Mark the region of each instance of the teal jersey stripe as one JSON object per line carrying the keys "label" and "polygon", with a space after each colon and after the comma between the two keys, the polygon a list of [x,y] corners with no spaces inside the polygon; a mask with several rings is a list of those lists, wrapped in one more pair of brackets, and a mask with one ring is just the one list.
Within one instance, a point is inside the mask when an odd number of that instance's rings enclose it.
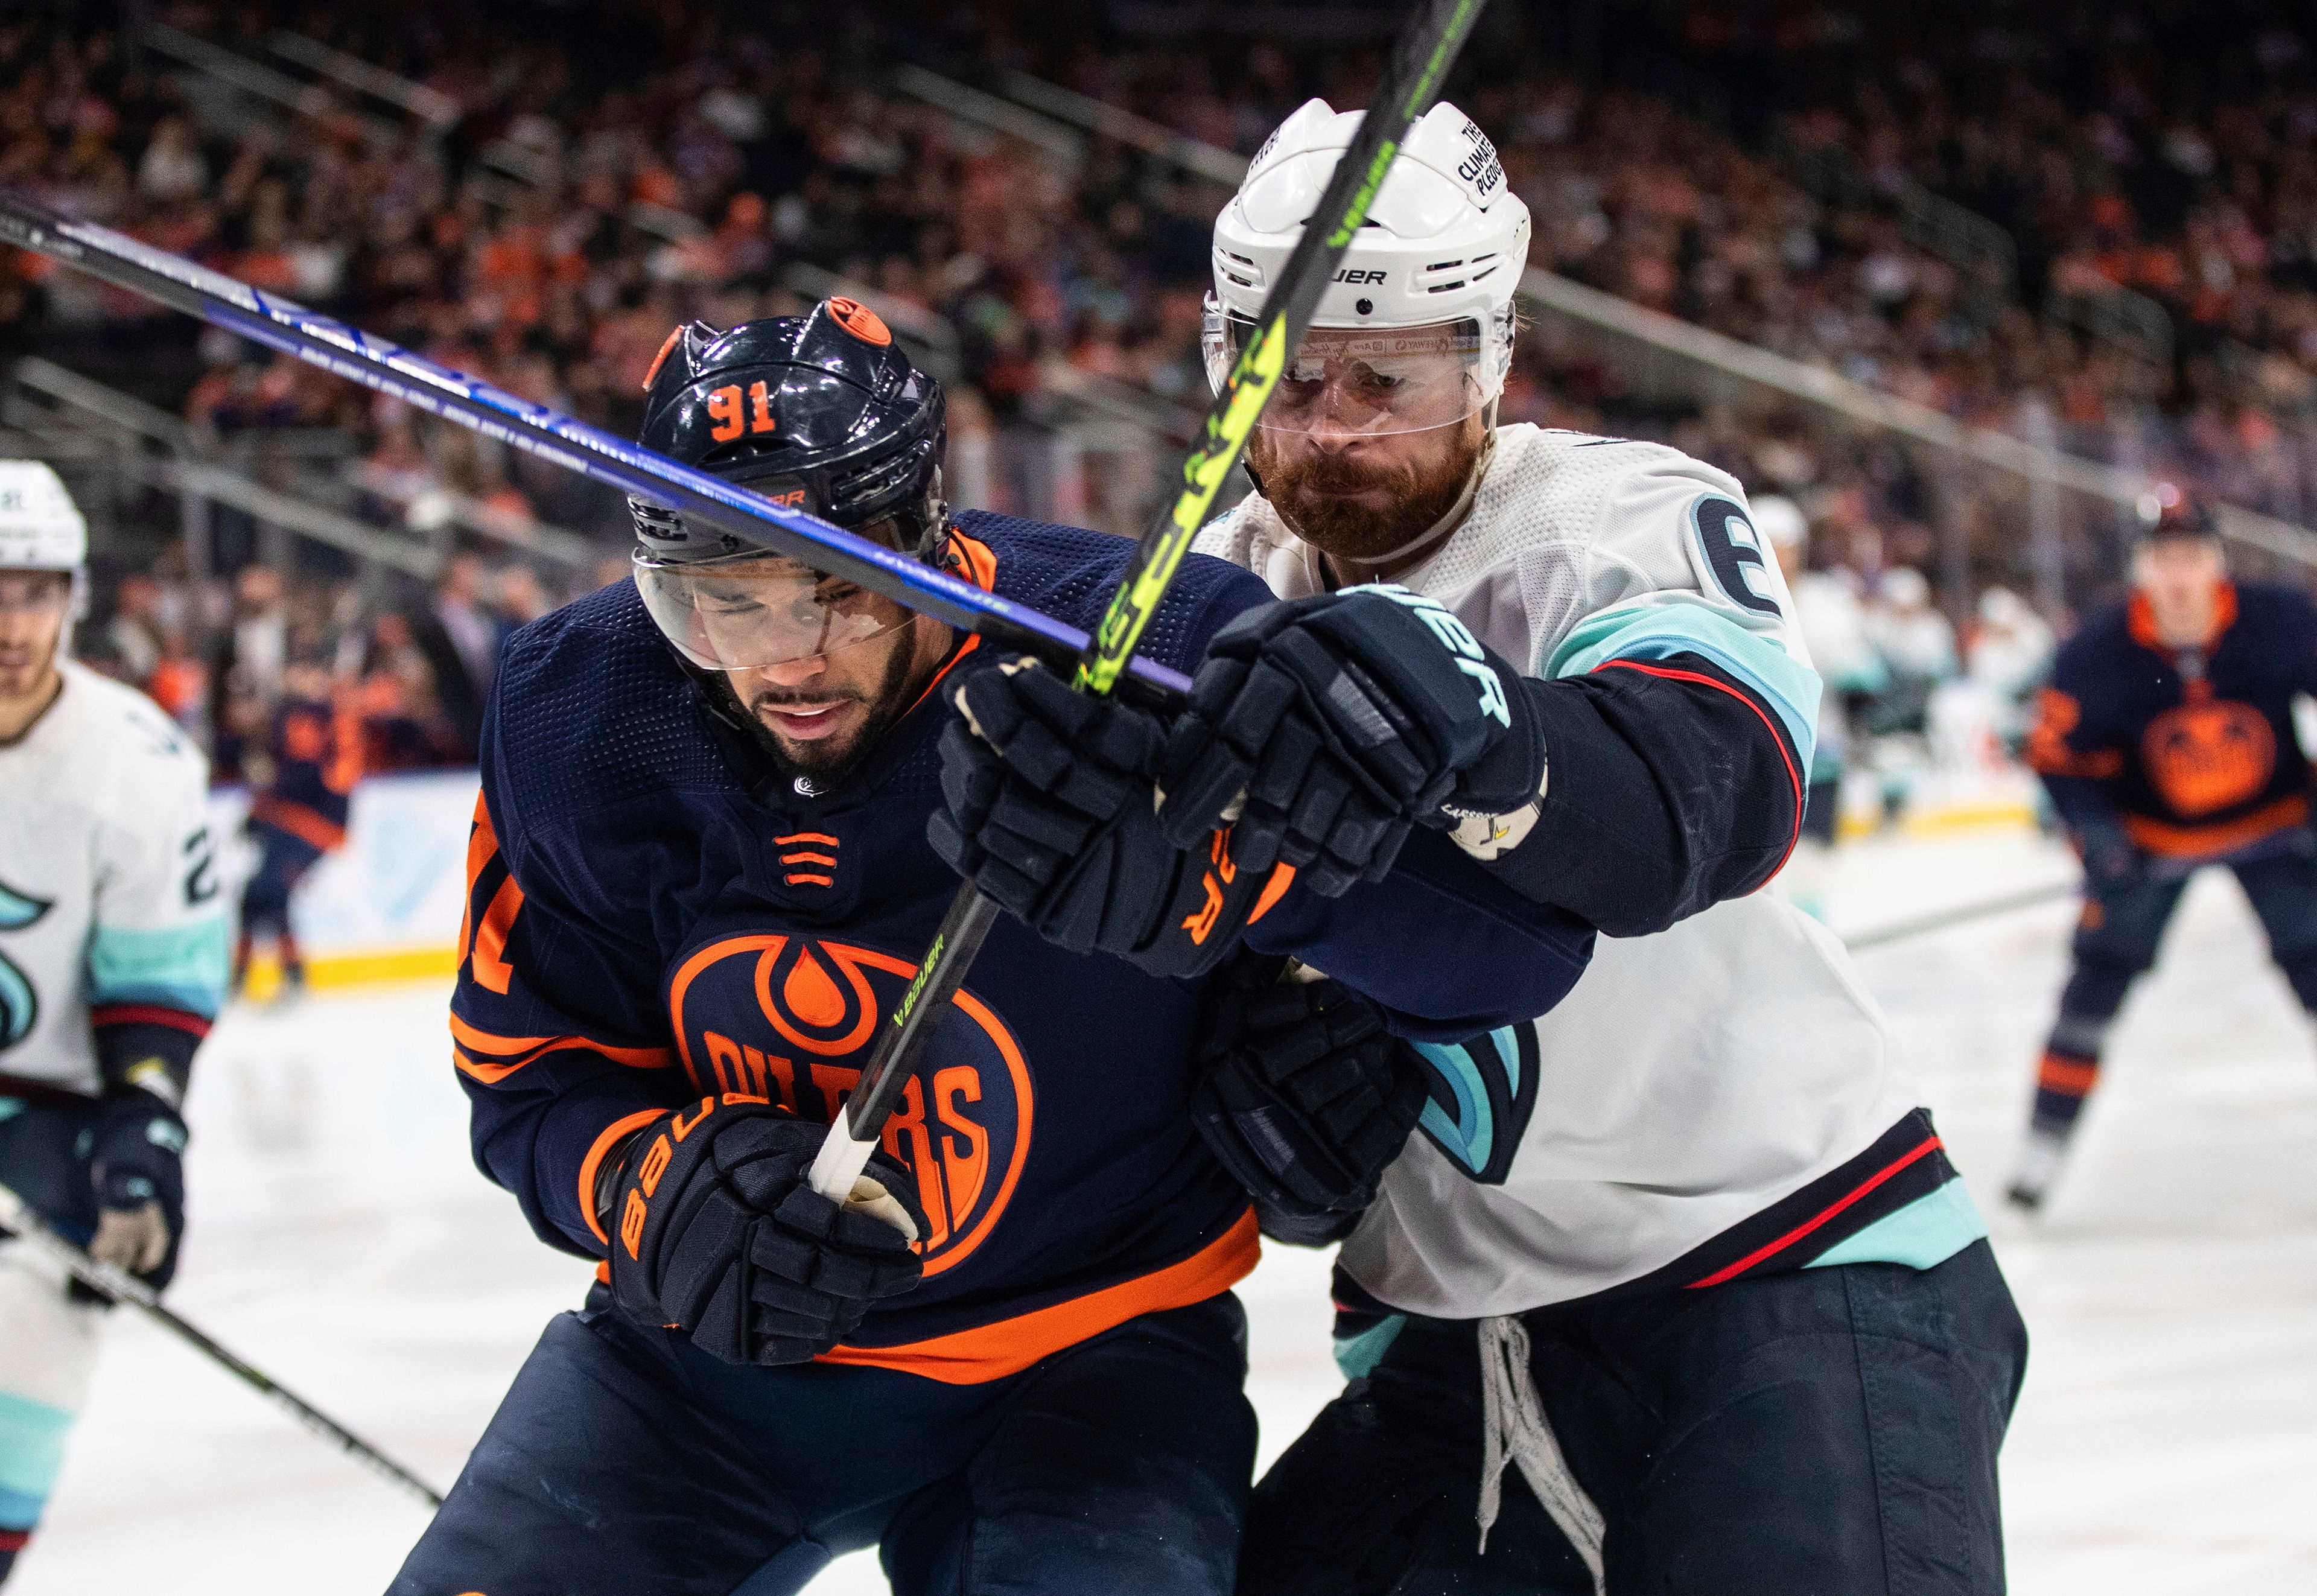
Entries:
{"label": "teal jersey stripe", "polygon": [[0,1529],[29,1529],[33,1524],[61,1468],[66,1438],[75,1419],[71,1412],[0,1390]]}
{"label": "teal jersey stripe", "polygon": [[1701,655],[1755,690],[1779,717],[1806,768],[1812,754],[1821,688],[1817,674],[1794,659],[1776,640],[1742,625],[1726,610],[1690,593],[1661,593],[1642,603],[1615,607],[1585,618],[1552,652],[1542,673],[1552,679],[1583,675],[1615,659],[1660,660],[1683,652]]}
{"label": "teal jersey stripe", "polygon": [[1931,1269],[1990,1233],[1960,1178],[1951,1178],[1944,1185],[1842,1241],[1812,1260],[1808,1268],[1870,1262],[1897,1263],[1919,1269]]}
{"label": "teal jersey stripe", "polygon": [[214,1018],[222,1003],[228,972],[228,928],[221,915],[184,925],[157,929],[131,929],[99,925],[93,933],[87,960],[91,1004],[152,1002]]}
{"label": "teal jersey stripe", "polygon": [[1333,1343],[1333,1355],[1339,1369],[1347,1380],[1363,1378],[1372,1372],[1408,1323],[1406,1314],[1394,1314],[1355,1335],[1337,1338]]}

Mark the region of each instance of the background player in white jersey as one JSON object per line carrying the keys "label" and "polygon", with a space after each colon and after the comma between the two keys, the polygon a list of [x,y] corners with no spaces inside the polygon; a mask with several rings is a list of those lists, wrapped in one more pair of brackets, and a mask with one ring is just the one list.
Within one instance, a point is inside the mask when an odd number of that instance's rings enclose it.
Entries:
{"label": "background player in white jersey", "polygon": [[1830,853],[1838,839],[1843,778],[1849,749],[1850,703],[1882,691],[1888,679],[1883,665],[1866,636],[1865,611],[1850,581],[1833,572],[1809,569],[1810,533],[1807,519],[1792,499],[1765,495],[1750,501],[1749,519],[1774,552],[1790,592],[1793,618],[1822,686],[1806,785],[1807,794],[1802,836],[1778,883],[1796,906],[1820,920],[1826,919],[1825,884]]}
{"label": "background player in white jersey", "polygon": [[[1341,1235],[1339,1357],[1355,1380],[1259,1484],[1241,1563],[1242,1592],[1429,1591],[1990,1592],[2003,1583],[1995,1459],[2025,1359],[2024,1332],[1974,1210],[1893,1059],[1888,1029],[1827,932],[1759,888],[1794,844],[1820,694],[1783,582],[1728,475],[1659,445],[1494,424],[1529,226],[1481,130],[1445,104],[1413,130],[1247,452],[1258,490],[1198,543],[1260,574],[1286,599],[1217,635],[1164,766],[1162,820],[1181,847],[1229,814],[1238,868],[1293,864],[1322,892],[1385,870],[1410,823],[1444,828],[1517,892],[1575,913],[1603,932],[1588,971],[1543,1018],[1451,1046],[1407,1047],[1350,1022],[1363,1000],[1328,980],[1281,989],[1257,976],[1221,1018],[1194,1111],[1278,1235]],[[1216,226],[1211,356],[1231,359],[1357,121],[1314,100],[1275,132]]]}
{"label": "background player in white jersey", "polygon": [[[220,1003],[225,977],[226,935],[205,811],[206,760],[152,703],[66,659],[72,616],[85,583],[85,525],[58,479],[43,463],[0,461],[0,1179],[93,1255],[163,1286],[174,1270],[183,1224],[183,1097],[193,1053]],[[102,1309],[36,1251],[0,1231],[0,1581],[4,1581],[42,1511],[93,1366]]]}

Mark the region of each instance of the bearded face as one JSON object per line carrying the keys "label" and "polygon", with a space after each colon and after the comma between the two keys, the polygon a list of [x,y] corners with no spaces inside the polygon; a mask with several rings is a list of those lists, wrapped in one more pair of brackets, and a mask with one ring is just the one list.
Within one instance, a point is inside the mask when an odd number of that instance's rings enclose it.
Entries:
{"label": "bearded face", "polygon": [[1373,563],[1421,535],[1454,509],[1479,460],[1487,437],[1482,417],[1475,413],[1449,425],[1393,435],[1343,436],[1257,428],[1248,447],[1248,458],[1260,480],[1265,496],[1293,531],[1328,555],[1354,562]]}

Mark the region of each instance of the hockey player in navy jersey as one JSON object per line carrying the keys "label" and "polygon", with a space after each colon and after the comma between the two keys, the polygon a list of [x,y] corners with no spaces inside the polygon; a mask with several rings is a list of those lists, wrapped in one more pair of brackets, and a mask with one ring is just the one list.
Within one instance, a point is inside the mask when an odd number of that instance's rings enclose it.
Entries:
{"label": "hockey player in navy jersey", "polygon": [[[1529,220],[1478,127],[1444,103],[1413,129],[1249,443],[1255,491],[1196,545],[1260,574],[1288,601],[1219,632],[1161,766],[1162,821],[1191,856],[1226,813],[1241,871],[1295,863],[1316,891],[1340,888],[1446,836],[1501,885],[1605,932],[1588,968],[1552,1012],[1460,1044],[1348,1034],[1329,982],[1277,987],[1256,971],[1221,1011],[1194,1111],[1278,1234],[1340,1237],[1338,1358],[1353,1380],[1256,1488],[1238,1587],[1250,1596],[1400,1591],[1709,1593],[1998,1592],[2003,1580],[1995,1461],[2024,1361],[2024,1333],[1973,1206],[1895,1058],[1892,1034],[1826,931],[1761,888],[1794,845],[1820,692],[1785,584],[1733,480],[1670,448],[1495,423]],[[1312,101],[1274,135],[1215,227],[1211,370],[1233,357],[1358,120]],[[1033,769],[994,749],[980,758],[1021,779],[1011,820],[989,824],[993,856],[1041,828]],[[1416,1134],[1351,1104],[1394,1099],[1414,1080],[1425,1097]]]}
{"label": "hockey player in navy jersey", "polygon": [[2133,982],[2150,967],[2190,874],[2206,864],[2230,867],[2262,923],[2274,957],[2304,1006],[2317,1012],[2317,842],[2310,829],[2311,767],[2291,710],[2295,695],[2317,692],[2317,605],[2296,589],[2231,581],[2210,514],[2190,498],[2167,505],[2135,552],[2131,598],[2090,617],[2060,650],[2029,740],[2029,757],[2084,863],[2084,909],[2073,939],[2074,965],[2040,1064],[2026,1148],[2009,1195],[2031,1210],[2045,1198],[2098,1072],[2107,1034]]}
{"label": "hockey player in navy jersey", "polygon": [[[479,1161],[551,1245],[604,1261],[585,1308],[553,1320],[392,1589],[400,1596],[672,1596],[794,1591],[832,1554],[875,1544],[899,1592],[1229,1591],[1255,1444],[1234,1281],[1253,1265],[1258,1241],[1246,1191],[1203,1144],[1188,1110],[1215,969],[1239,949],[1310,960],[1373,1000],[1332,1001],[1347,1046],[1376,1030],[1445,1044],[1519,1021],[1554,1002],[1582,968],[1592,937],[1572,917],[1526,903],[1437,838],[1412,841],[1388,876],[1330,897],[1288,868],[1236,870],[1220,838],[1186,855],[1158,836],[1150,798],[1158,750],[1142,722],[887,599],[640,503],[635,577],[528,626],[509,642],[488,715],[452,1033]],[[804,316],[673,334],[649,384],[642,441],[1082,626],[1092,625],[1126,565],[1121,540],[941,506],[942,396],[862,306],[832,299]],[[1074,867],[1009,897],[1057,942],[1012,919],[996,928],[848,1205],[813,1193],[806,1170],[959,883],[926,838],[980,864],[944,805],[1024,865],[992,828],[1034,807],[1006,774],[978,767],[965,717],[1022,761],[1083,739],[1088,758],[1042,771]],[[1193,557],[1153,621],[1145,650],[1180,668],[1265,591],[1242,571]],[[1420,1106],[1406,1093],[1360,1111],[1406,1130]]]}
{"label": "hockey player in navy jersey", "polygon": [[306,969],[291,919],[291,901],[298,886],[315,864],[344,843],[353,791],[362,767],[362,731],[359,718],[324,660],[302,650],[284,668],[284,698],[273,713],[246,820],[246,831],[258,848],[259,862],[243,889],[230,984],[237,994],[244,989],[257,939],[270,937],[279,960],[283,994],[302,993]]}

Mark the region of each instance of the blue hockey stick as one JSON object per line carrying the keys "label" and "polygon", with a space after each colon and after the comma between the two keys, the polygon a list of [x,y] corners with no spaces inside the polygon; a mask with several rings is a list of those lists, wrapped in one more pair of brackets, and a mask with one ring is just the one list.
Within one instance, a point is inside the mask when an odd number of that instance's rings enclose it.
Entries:
{"label": "blue hockey stick", "polygon": [[[103,227],[72,220],[19,193],[0,189],[0,240],[60,261],[113,284],[506,443],[629,494],[668,506],[728,533],[771,543],[783,553],[1069,673],[1088,651],[1089,634],[801,511],[788,507],[362,332],[347,325]],[[1173,669],[1136,658],[1129,675],[1141,687],[1168,697],[1188,691],[1189,679]]]}

